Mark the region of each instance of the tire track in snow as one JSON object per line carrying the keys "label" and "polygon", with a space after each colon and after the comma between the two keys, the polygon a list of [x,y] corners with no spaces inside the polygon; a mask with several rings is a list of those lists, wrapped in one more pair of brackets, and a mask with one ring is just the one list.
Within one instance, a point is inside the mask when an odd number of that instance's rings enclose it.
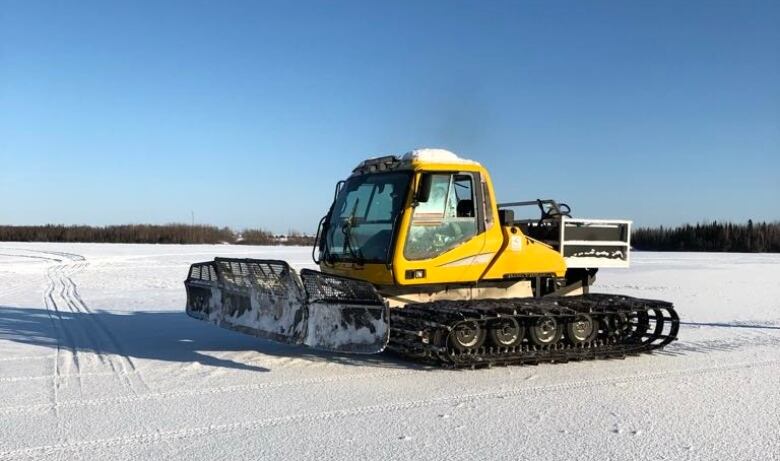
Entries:
{"label": "tire track in snow", "polygon": [[[118,378],[134,393],[138,393],[131,377],[134,376],[144,390],[149,390],[149,387],[136,367],[135,363],[129,356],[111,331],[89,307],[78,292],[78,288],[72,277],[86,269],[89,264],[83,256],[78,254],[62,252],[48,252],[51,254],[68,258],[72,261],[82,262],[73,266],[68,270],[63,269],[63,275],[62,282],[66,289],[65,294],[69,304],[83,318],[90,322],[94,328],[90,328],[91,332],[97,333],[100,337],[95,338],[88,334],[95,346],[99,359],[108,361],[111,368],[115,371]],[[112,353],[104,354],[102,345],[108,345]]]}
{"label": "tire track in snow", "polygon": [[[66,374],[78,378],[80,393],[83,385],[81,377],[88,375],[81,372],[83,358],[78,355],[78,343],[88,345],[100,363],[108,365],[122,384],[135,394],[139,393],[130,376],[134,376],[143,389],[148,390],[148,386],[138,371],[135,364],[113,334],[83,300],[73,279],[76,274],[84,271],[89,264],[84,256],[74,253],[16,248],[2,248],[6,250],[35,253],[37,258],[47,259],[55,264],[47,269],[47,285],[43,296],[48,312],[53,313],[57,320],[58,349],[56,354],[53,386],[56,393],[62,380],[58,377],[64,369]],[[67,344],[72,359],[64,363],[64,368],[59,365],[63,339]],[[68,320],[65,308],[75,316]],[[113,351],[107,352],[103,350],[107,347]]]}
{"label": "tire track in snow", "polygon": [[[55,280],[52,274],[55,266],[50,266],[46,272],[47,285],[43,293],[43,299],[49,319],[56,334],[56,340],[57,342],[53,364],[53,375],[58,378],[61,373],[60,361],[64,360],[63,365],[68,371],[73,367],[80,372],[80,366],[74,338],[72,336],[64,326],[63,321],[62,314],[56,301],[54,294],[56,286]],[[52,384],[52,398],[55,412],[59,418],[58,405],[58,398],[60,383],[56,378]],[[70,353],[70,360],[62,358],[63,354],[63,343]],[[61,260],[52,259],[52,261],[58,262]],[[79,389],[82,383],[79,379]]]}
{"label": "tire track in snow", "polygon": [[51,359],[56,356],[53,354],[48,354],[46,355],[20,356],[8,357],[4,357],[0,358],[0,362],[20,361],[37,360]]}
{"label": "tire track in snow", "polygon": [[[85,377],[89,377],[112,376],[116,374],[116,371],[111,371],[107,372],[87,372],[76,374],[62,374],[56,375],[52,374],[46,375],[22,376],[0,377],[0,383],[9,382],[16,382],[31,381],[44,380],[59,379],[64,381],[72,378]],[[133,372],[127,373],[132,374]]]}
{"label": "tire track in snow", "polygon": [[0,256],[21,257],[20,258],[36,259],[44,261],[49,261],[52,259],[51,258],[40,256],[26,255],[12,254],[4,253],[0,253]]}
{"label": "tire track in snow", "polygon": [[[59,281],[62,287],[61,295],[73,313],[77,315],[79,319],[89,324],[82,332],[90,343],[95,354],[101,363],[107,363],[122,384],[135,394],[139,393],[130,376],[134,372],[142,388],[149,389],[142,377],[136,371],[136,366],[120,345],[111,331],[98,319],[96,314],[90,309],[78,292],[77,286],[73,280],[73,276],[85,270],[88,264],[83,256],[67,253],[51,253],[70,258],[76,264],[59,266]],[[112,351],[105,352],[105,345]]]}
{"label": "tire track in snow", "polygon": [[[61,407],[74,407],[97,406],[161,400],[236,392],[265,391],[292,386],[330,384],[335,382],[394,377],[419,373],[422,370],[397,370],[395,371],[336,376],[324,378],[305,378],[294,380],[267,382],[250,384],[223,386],[177,391],[150,393],[138,395],[79,400],[60,402]],[[691,374],[707,374],[720,371],[728,371],[736,369],[767,366],[780,363],[780,359],[764,361],[708,367],[696,369],[683,369],[664,372],[641,374],[603,379],[551,384],[515,390],[522,393],[530,390],[549,389],[556,390],[561,387],[567,389],[586,388],[604,385],[641,382],[646,379],[659,379]],[[49,406],[44,404],[29,406],[20,406],[0,408],[0,415],[7,414],[35,412],[48,410]],[[449,370],[434,370],[443,373],[452,372]]]}
{"label": "tire track in snow", "polygon": [[[56,332],[56,339],[57,343],[53,365],[53,373],[56,377],[60,376],[60,362],[62,350],[63,339],[65,339],[69,345],[70,353],[70,360],[66,362],[70,367],[72,363],[79,372],[80,367],[74,339],[64,326],[62,316],[57,303],[54,298],[55,287],[56,283],[53,274],[55,266],[49,266],[46,271],[47,284],[43,294],[44,302],[51,323]],[[57,439],[62,443],[65,441],[63,423],[60,412],[59,401],[59,389],[61,384],[59,378],[52,381],[52,393],[53,409],[56,420]],[[79,387],[79,395],[83,386],[80,377],[78,381]],[[59,259],[51,258],[51,262],[60,263]],[[60,452],[57,457],[59,459],[65,452]]]}
{"label": "tire track in snow", "polygon": [[[207,395],[214,395],[233,392],[263,391],[292,386],[330,384],[335,382],[394,377],[417,373],[421,370],[403,370],[335,376],[324,378],[304,378],[293,380],[211,387],[178,391],[147,393],[138,395],[76,400],[60,402],[60,407],[79,407],[131,403],[145,401],[162,400]],[[0,415],[19,413],[46,411],[50,409],[50,405],[44,404],[29,406],[20,406],[0,408]],[[6,378],[10,380],[41,379],[51,379],[51,375],[42,377],[22,377]]]}
{"label": "tire track in snow", "polygon": [[85,440],[11,450],[0,453],[0,458],[23,455],[40,457],[56,453],[60,455],[65,452],[118,446],[157,443],[208,435],[233,432],[239,430],[254,430],[285,425],[337,420],[353,417],[410,410],[438,405],[464,403],[542,393],[566,391],[619,383],[652,381],[689,375],[701,375],[747,368],[773,366],[780,363],[780,359],[756,362],[652,373],[590,381],[571,382],[500,391],[490,391],[438,397],[402,402],[364,406],[316,413],[307,413],[239,422],[136,434],[100,439]]}
{"label": "tire track in snow", "polygon": [[[65,279],[69,286],[70,292],[70,297],[74,302],[75,305],[88,314],[88,318],[98,327],[97,329],[115,352],[114,356],[118,358],[121,369],[121,375],[125,377],[130,387],[134,388],[129,376],[134,375],[145,390],[149,390],[149,387],[138,370],[135,364],[116,337],[100,318],[100,317],[93,312],[79,294],[77,286],[69,273]],[[88,263],[84,263],[84,269]]]}

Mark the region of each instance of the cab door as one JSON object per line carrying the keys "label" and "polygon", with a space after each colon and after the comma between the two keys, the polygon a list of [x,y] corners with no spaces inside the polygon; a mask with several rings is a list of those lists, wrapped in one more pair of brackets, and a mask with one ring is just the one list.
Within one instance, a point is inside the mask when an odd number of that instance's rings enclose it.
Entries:
{"label": "cab door", "polygon": [[[405,231],[400,234],[403,240],[403,250],[396,260],[395,273],[396,282],[402,285],[466,282],[477,282],[496,252],[487,250],[483,202],[483,190],[478,172],[433,172],[421,174],[418,184],[424,181],[431,181],[427,200],[413,203],[411,213]],[[424,174],[430,177],[423,180]]]}

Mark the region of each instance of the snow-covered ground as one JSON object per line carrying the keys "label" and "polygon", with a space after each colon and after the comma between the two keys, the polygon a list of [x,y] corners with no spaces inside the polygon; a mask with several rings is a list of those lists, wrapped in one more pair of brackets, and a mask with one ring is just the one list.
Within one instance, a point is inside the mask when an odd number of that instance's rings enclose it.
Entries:
{"label": "snow-covered ground", "polygon": [[575,459],[579,460],[628,459],[780,459],[780,255],[635,253],[631,270],[602,271],[597,282],[598,290],[674,301],[684,322],[678,341],[659,354],[621,360],[455,371],[418,366],[383,355],[358,357],[323,353],[269,343],[186,317],[183,281],[190,263],[224,255],[286,259],[297,268],[310,266],[309,249],[271,247],[0,243],[0,459],[300,459]]}

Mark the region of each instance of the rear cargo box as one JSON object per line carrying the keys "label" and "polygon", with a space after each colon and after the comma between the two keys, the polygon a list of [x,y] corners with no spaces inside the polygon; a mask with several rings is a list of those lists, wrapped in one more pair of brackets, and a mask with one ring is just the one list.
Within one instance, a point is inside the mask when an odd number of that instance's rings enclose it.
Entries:
{"label": "rear cargo box", "polygon": [[615,220],[572,218],[561,213],[557,203],[551,200],[532,202],[517,202],[498,205],[503,209],[534,205],[549,205],[554,212],[541,219],[511,220],[513,224],[519,226],[526,235],[549,245],[561,253],[569,268],[627,268],[630,263],[630,250],[631,220]]}

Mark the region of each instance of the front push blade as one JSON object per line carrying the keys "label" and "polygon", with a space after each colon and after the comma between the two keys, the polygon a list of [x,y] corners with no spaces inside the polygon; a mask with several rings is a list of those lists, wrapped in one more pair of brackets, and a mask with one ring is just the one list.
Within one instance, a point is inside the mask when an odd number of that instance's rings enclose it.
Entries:
{"label": "front push blade", "polygon": [[389,314],[387,305],[371,284],[358,280],[334,276],[311,270],[305,269],[300,273],[307,294],[308,310],[307,332],[304,343],[308,346],[318,349],[339,352],[370,354],[382,352],[389,341]]}
{"label": "front push blade", "polygon": [[187,288],[187,312],[190,316],[214,323],[225,328],[284,343],[295,344],[302,343],[306,327],[305,295],[298,277],[285,261],[224,258],[217,258],[212,262],[193,264],[185,284]]}
{"label": "front push blade", "polygon": [[187,313],[192,317],[207,321],[232,330],[288,344],[302,344],[317,349],[338,352],[371,354],[383,351],[389,339],[388,308],[371,284],[357,280],[333,276],[304,268],[299,276],[285,261],[224,258],[217,258],[213,261],[193,264],[185,284],[187,291]]}

